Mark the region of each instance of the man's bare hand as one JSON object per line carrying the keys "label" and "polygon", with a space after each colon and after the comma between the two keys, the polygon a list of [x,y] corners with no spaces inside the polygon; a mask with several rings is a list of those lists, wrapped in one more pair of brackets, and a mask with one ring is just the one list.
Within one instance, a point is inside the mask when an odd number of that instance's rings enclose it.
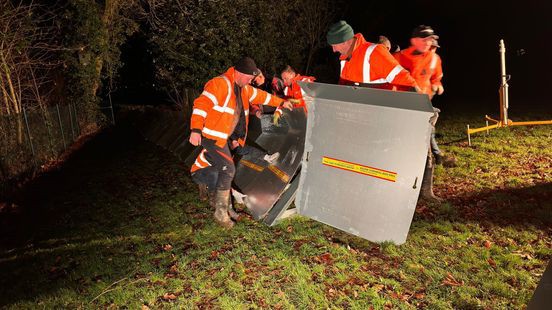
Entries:
{"label": "man's bare hand", "polygon": [[233,150],[240,146],[238,141],[236,140],[232,140],[231,145],[231,149]]}
{"label": "man's bare hand", "polygon": [[442,95],[444,92],[444,87],[441,85],[432,85],[432,91],[438,95]]}
{"label": "man's bare hand", "polygon": [[201,134],[196,132],[192,132],[190,136],[189,141],[192,145],[197,146],[201,144]]}
{"label": "man's bare hand", "polygon": [[285,108],[291,111],[293,108],[293,104],[288,100],[289,101],[284,101],[281,105],[281,107]]}

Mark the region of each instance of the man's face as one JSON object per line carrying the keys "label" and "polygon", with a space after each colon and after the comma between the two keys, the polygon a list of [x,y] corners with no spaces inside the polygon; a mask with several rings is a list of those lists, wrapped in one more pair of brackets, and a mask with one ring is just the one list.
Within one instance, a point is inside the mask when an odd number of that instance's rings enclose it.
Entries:
{"label": "man's face", "polygon": [[284,81],[284,85],[289,86],[291,86],[293,78],[295,77],[295,74],[290,72],[283,72],[281,75],[282,80]]}
{"label": "man's face", "polygon": [[255,77],[253,82],[256,86],[260,86],[264,84],[265,82],[265,78],[263,74],[261,73]]}
{"label": "man's face", "polygon": [[235,71],[235,82],[239,87],[243,87],[246,85],[250,84],[251,82],[254,78],[254,76],[252,75],[245,74],[238,71]]}
{"label": "man's face", "polygon": [[434,38],[430,36],[431,37],[421,38],[417,37],[415,38],[411,38],[411,42],[412,46],[414,46],[416,50],[422,53],[429,51],[435,39]]}
{"label": "man's face", "polygon": [[332,49],[334,53],[337,52],[341,53],[340,54],[340,56],[349,56],[346,54],[348,54],[350,50],[354,40],[354,38],[352,39],[350,39],[342,43],[336,44],[332,44]]}

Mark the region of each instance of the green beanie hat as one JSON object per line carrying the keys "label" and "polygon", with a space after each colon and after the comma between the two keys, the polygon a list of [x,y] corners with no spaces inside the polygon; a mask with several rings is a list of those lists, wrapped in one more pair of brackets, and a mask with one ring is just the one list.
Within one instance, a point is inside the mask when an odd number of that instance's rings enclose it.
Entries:
{"label": "green beanie hat", "polygon": [[344,21],[342,20],[338,22],[331,25],[327,34],[327,41],[330,45],[342,43],[354,37],[354,33],[352,27]]}

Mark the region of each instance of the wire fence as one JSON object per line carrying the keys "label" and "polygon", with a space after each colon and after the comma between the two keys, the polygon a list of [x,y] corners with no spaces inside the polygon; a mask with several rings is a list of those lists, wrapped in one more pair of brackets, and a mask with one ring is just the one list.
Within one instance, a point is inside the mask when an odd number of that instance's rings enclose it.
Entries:
{"label": "wire fence", "polygon": [[[58,158],[60,154],[64,152],[84,133],[83,128],[89,125],[85,123],[86,115],[80,115],[78,108],[75,104],[57,105],[41,109],[40,108],[31,110],[23,109],[20,114],[0,115],[0,181],[4,185],[7,181],[24,173],[43,166],[47,162]],[[115,123],[113,109],[111,105],[100,108],[108,120]]]}

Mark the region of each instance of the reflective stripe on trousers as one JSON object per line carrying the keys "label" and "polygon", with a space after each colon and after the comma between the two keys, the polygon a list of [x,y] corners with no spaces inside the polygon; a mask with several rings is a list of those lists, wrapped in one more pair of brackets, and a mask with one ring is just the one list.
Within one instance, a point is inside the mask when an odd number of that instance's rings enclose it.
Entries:
{"label": "reflective stripe on trousers", "polygon": [[216,145],[216,141],[203,137],[201,144],[206,151],[204,155],[206,159],[211,165],[193,173],[192,177],[196,183],[206,184],[209,188],[209,190],[213,189],[220,190],[229,190],[235,174],[235,166],[227,143],[224,148],[221,148]]}

